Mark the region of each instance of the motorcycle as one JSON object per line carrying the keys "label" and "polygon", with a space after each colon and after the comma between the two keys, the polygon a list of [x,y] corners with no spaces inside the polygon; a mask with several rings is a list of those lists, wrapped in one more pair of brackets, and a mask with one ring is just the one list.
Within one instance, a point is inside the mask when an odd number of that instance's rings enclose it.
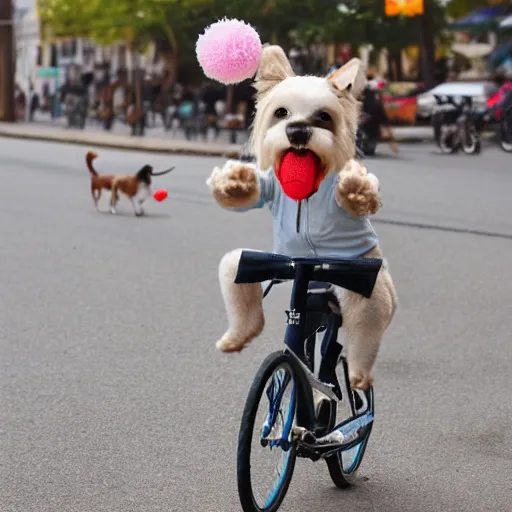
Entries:
{"label": "motorcycle", "polygon": [[501,87],[497,93],[490,98],[487,103],[488,109],[484,116],[484,122],[494,126],[496,137],[502,149],[507,152],[512,152],[512,81]]}
{"label": "motorcycle", "polygon": [[512,93],[509,93],[509,101],[507,105],[503,108],[499,125],[499,137],[500,145],[503,150],[507,152],[512,152]]}
{"label": "motorcycle", "polygon": [[434,95],[436,105],[433,112],[432,119],[435,141],[443,153],[450,154],[457,153],[460,149],[467,154],[478,154],[481,150],[481,140],[480,133],[484,122],[473,115],[472,97],[463,97],[457,102],[454,97],[448,96],[440,96]]}

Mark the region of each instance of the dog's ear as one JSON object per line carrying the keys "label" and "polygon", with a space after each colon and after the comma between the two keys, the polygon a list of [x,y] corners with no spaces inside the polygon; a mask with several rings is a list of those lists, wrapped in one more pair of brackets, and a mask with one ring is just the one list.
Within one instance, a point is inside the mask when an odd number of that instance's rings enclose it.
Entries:
{"label": "dog's ear", "polygon": [[263,48],[262,56],[258,70],[256,74],[254,86],[259,97],[263,96],[275,86],[286,78],[295,76],[291,65],[283,49],[277,45],[268,45]]}
{"label": "dog's ear", "polygon": [[151,174],[153,167],[147,164],[143,166],[137,173],[138,176],[142,176],[147,174]]}
{"label": "dog's ear", "polygon": [[359,98],[362,93],[367,86],[366,71],[361,60],[357,58],[353,58],[336,71],[329,75],[327,79],[334,87],[340,91],[346,91],[351,93],[355,98]]}

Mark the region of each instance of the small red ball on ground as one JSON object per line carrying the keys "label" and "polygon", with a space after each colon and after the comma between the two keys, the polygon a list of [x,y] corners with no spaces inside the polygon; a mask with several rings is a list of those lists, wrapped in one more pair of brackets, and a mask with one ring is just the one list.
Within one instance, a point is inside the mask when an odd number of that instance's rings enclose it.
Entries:
{"label": "small red ball on ground", "polygon": [[160,202],[166,199],[168,195],[168,193],[165,189],[161,189],[154,192],[153,196],[156,201]]}

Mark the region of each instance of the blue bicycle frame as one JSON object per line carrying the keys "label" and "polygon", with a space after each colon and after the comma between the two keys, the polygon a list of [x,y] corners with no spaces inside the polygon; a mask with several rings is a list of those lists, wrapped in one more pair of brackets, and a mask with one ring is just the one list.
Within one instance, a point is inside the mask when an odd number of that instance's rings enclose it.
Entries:
{"label": "blue bicycle frame", "polygon": [[[373,290],[382,263],[381,259],[365,258],[343,260],[292,258],[278,254],[246,250],[242,252],[235,283],[252,283],[270,280],[294,280],[290,303],[290,308],[287,312],[288,317],[285,338],[286,351],[291,354],[290,363],[293,367],[297,389],[297,424],[310,431],[315,427],[316,419],[312,388],[308,378],[308,371],[304,343],[306,335],[306,314],[312,310],[308,308],[308,290],[311,282],[324,282],[339,286],[369,298]],[[335,355],[336,347],[324,346],[322,350],[322,364],[320,368],[320,376],[327,370],[324,364],[324,360],[336,365],[339,352]],[[338,399],[329,387],[321,390],[333,399]],[[327,329],[337,329],[340,325],[328,325]],[[321,382],[317,382],[315,387],[322,386]]]}

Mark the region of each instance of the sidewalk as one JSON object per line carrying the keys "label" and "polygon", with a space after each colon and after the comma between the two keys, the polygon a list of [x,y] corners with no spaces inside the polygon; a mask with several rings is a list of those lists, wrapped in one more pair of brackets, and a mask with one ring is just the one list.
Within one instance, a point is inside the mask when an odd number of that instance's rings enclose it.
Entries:
{"label": "sidewalk", "polygon": [[[88,126],[85,130],[69,129],[62,126],[60,122],[48,123],[28,123],[24,122],[14,123],[0,123],[0,137],[5,137],[86,145],[92,147],[106,147],[136,151],[168,153],[193,154],[207,156],[238,157],[243,144],[230,144],[226,142],[217,142],[191,141],[185,140],[179,133],[177,137],[165,132],[161,127],[149,128],[145,137],[134,137],[130,135],[126,126],[120,124],[112,133],[106,132],[98,128]],[[433,128],[428,127],[393,127],[393,133],[399,143],[410,143],[433,142]],[[246,137],[242,137],[244,143]]]}

